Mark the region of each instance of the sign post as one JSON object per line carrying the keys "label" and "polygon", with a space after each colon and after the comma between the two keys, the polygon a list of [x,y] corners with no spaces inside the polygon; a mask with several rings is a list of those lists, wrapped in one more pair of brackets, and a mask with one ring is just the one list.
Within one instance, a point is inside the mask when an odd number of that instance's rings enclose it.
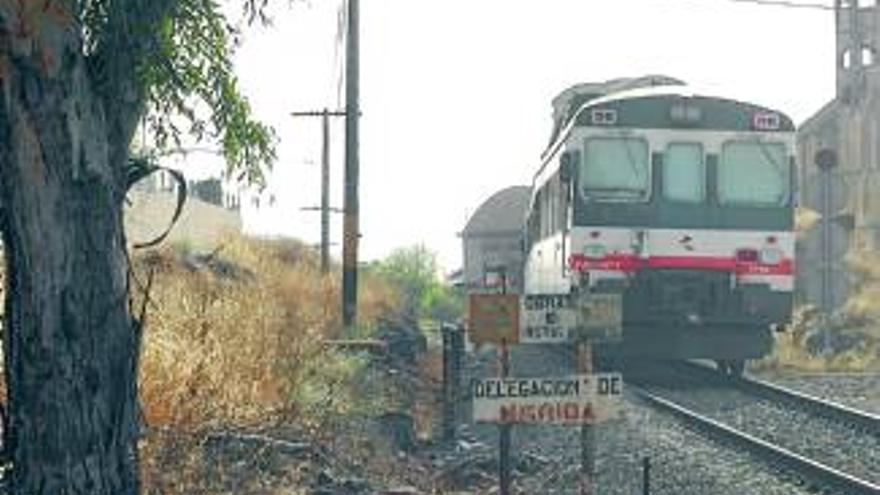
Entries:
{"label": "sign post", "polygon": [[[512,425],[509,423],[501,423],[499,434],[499,469],[500,495],[510,495],[511,472],[510,453],[511,445],[511,431]],[[509,376],[510,368],[509,350],[506,339],[503,339],[500,347],[501,356],[501,378],[505,379]]]}
{"label": "sign post", "polygon": [[[510,373],[509,344],[518,342],[520,331],[520,297],[515,294],[507,294],[507,278],[503,270],[500,274],[501,284],[501,294],[472,294],[469,299],[469,329],[471,341],[475,343],[492,343],[500,345],[499,350],[500,375],[502,380],[506,379]],[[509,495],[511,482],[511,435],[512,424],[501,422],[499,426],[499,486],[501,495]]]}
{"label": "sign post", "polygon": [[[592,425],[588,423],[584,423],[581,427],[581,462],[580,491],[581,495],[593,495],[593,481],[595,469],[595,433]],[[576,343],[578,355],[578,364],[579,372],[585,374],[590,374],[593,372],[592,345],[587,341]]]}
{"label": "sign post", "polygon": [[[509,495],[511,482],[511,429],[513,424],[536,424],[570,426],[580,426],[581,450],[580,494],[595,495],[596,461],[594,424],[620,417],[622,412],[622,378],[619,373],[594,373],[592,344],[620,340],[622,333],[622,298],[620,294],[575,293],[562,294],[533,294],[522,297],[503,294],[472,294],[470,298],[469,331],[471,340],[476,343],[493,343],[499,345],[499,378],[473,379],[471,386],[474,421],[499,424],[499,478],[501,495]],[[509,345],[519,343],[573,343],[577,355],[577,374],[571,376],[536,378],[510,378]]]}

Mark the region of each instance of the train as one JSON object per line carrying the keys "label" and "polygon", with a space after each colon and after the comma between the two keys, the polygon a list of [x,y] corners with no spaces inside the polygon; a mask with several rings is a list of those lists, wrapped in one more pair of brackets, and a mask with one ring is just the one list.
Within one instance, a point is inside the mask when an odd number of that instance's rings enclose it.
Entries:
{"label": "train", "polygon": [[523,224],[523,294],[616,294],[621,304],[622,331],[620,340],[599,345],[599,355],[627,358],[704,359],[715,361],[722,374],[741,375],[747,361],[767,355],[772,349],[775,331],[783,331],[791,321],[794,291],[795,241],[796,128],[791,118],[777,109],[698,91],[677,80],[663,75],[572,86],[554,99],[554,129],[532,180],[531,194]]}

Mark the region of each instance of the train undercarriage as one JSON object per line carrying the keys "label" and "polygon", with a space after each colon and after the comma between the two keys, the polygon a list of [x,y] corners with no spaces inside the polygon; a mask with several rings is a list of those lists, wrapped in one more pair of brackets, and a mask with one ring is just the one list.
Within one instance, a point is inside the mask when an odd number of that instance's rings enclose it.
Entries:
{"label": "train undercarriage", "polygon": [[782,328],[791,312],[791,294],[787,292],[774,292],[765,284],[736,285],[734,275],[728,272],[701,270],[646,270],[630,278],[624,287],[619,284],[598,284],[598,291],[623,293],[622,341],[616,343],[600,345],[599,351],[605,356],[629,359],[647,358],[656,359],[705,359],[715,361],[722,374],[741,375],[748,360],[762,358],[773,350],[773,328]]}

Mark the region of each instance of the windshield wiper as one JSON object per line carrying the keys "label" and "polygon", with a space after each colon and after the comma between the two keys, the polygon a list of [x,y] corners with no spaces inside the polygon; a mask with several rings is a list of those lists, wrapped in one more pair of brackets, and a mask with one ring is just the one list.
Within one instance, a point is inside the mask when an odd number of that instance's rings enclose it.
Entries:
{"label": "windshield wiper", "polygon": [[595,192],[604,193],[627,193],[639,195],[643,195],[646,189],[634,187],[616,186],[618,187],[611,186],[603,187],[599,187],[586,187],[585,190],[588,193],[597,193]]}

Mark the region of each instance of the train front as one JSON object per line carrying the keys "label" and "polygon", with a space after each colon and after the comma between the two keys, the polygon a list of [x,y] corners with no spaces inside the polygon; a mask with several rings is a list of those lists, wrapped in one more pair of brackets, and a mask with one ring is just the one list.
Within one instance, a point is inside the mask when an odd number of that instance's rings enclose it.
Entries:
{"label": "train front", "polygon": [[728,372],[740,373],[745,360],[766,355],[772,347],[772,331],[790,322],[794,280],[793,186],[795,141],[792,120],[779,112],[738,101],[676,94],[602,100],[581,110],[565,142],[569,174],[570,230],[563,240],[567,249],[568,279],[572,284],[595,293],[623,293],[623,342],[613,349],[628,356],[714,359]]}

